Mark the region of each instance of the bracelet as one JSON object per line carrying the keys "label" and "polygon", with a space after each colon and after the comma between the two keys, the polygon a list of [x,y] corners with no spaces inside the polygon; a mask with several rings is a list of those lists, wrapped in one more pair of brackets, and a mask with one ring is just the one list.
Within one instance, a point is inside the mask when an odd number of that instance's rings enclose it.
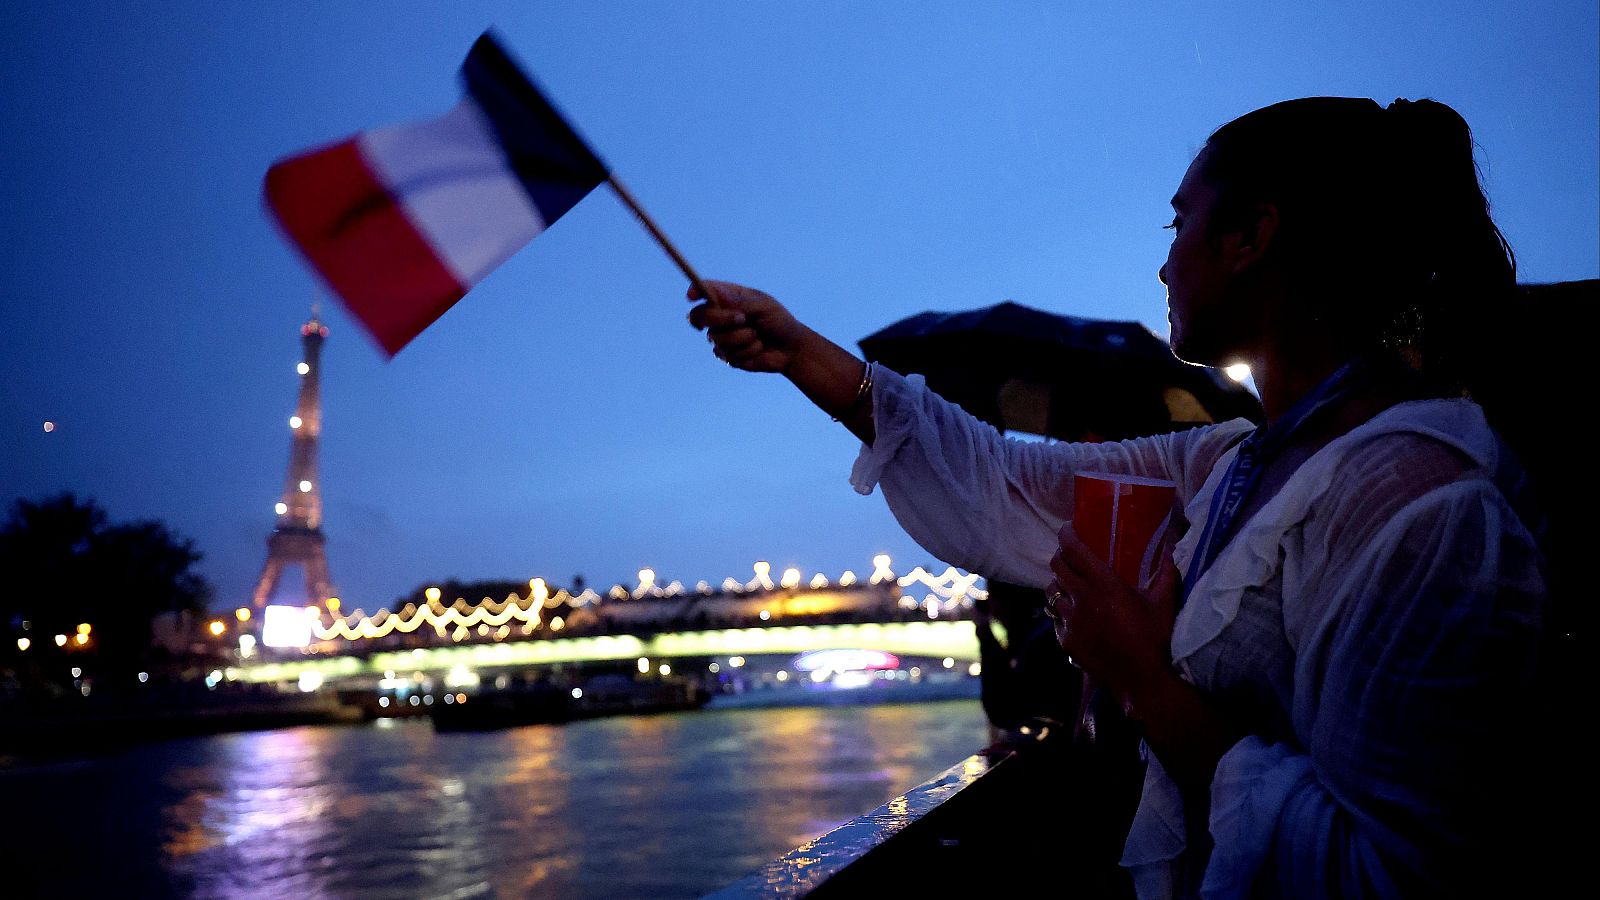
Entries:
{"label": "bracelet", "polygon": [[[874,381],[874,372],[875,362],[868,361],[864,369],[864,372],[853,399],[848,407],[843,412],[848,413],[858,407],[864,398],[870,394]],[[839,416],[832,416],[832,421],[837,422],[841,420]]]}

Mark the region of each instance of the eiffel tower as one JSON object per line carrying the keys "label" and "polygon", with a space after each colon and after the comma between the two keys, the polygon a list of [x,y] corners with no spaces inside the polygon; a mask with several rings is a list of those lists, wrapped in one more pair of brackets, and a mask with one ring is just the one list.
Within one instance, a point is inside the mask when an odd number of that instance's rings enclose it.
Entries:
{"label": "eiffel tower", "polygon": [[267,539],[268,556],[253,595],[252,606],[258,613],[264,609],[277,587],[287,565],[300,565],[304,569],[306,593],[305,603],[321,605],[334,595],[327,564],[322,524],[322,505],[317,470],[317,452],[321,421],[319,392],[321,347],[329,331],[317,318],[317,308],[313,305],[310,320],[300,328],[304,352],[296,371],[301,375],[296,413],[289,422],[293,433],[288,471],[281,501],[276,506],[276,525]]}

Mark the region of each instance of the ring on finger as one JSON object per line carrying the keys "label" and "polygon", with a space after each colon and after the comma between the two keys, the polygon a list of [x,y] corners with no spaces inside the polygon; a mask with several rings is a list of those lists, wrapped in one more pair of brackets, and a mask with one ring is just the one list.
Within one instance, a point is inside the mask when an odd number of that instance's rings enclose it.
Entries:
{"label": "ring on finger", "polygon": [[1046,602],[1044,605],[1044,612],[1052,619],[1059,620],[1059,614],[1056,608],[1057,603],[1063,599],[1065,595],[1058,585],[1054,583],[1045,591]]}

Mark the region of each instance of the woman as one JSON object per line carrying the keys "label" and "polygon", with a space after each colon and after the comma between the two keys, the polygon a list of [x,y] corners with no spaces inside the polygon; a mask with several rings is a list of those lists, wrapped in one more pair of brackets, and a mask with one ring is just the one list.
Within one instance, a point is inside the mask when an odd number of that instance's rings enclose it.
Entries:
{"label": "woman", "polygon": [[[1268,420],[1259,430],[1242,421],[1114,444],[1013,443],[927,391],[919,379],[868,366],[799,323],[768,295],[724,282],[690,316],[731,366],[782,373],[865,442],[852,481],[862,493],[880,483],[899,522],[931,553],[979,573],[1048,589],[1062,644],[1142,725],[1151,754],[1142,798],[1122,856],[1141,896],[1325,896],[1473,893],[1510,858],[1522,771],[1513,761],[1515,732],[1502,721],[1532,690],[1544,593],[1530,514],[1520,508],[1520,475],[1475,403],[1464,398],[1478,322],[1515,289],[1514,263],[1479,187],[1467,123],[1443,103],[1310,98],[1262,108],[1216,130],[1187,171],[1174,197],[1173,243],[1158,276],[1167,285],[1174,354],[1194,364],[1250,363]],[[1167,570],[1143,595],[1118,581],[1072,533],[1072,474],[1085,469],[1173,479],[1190,525]]]}

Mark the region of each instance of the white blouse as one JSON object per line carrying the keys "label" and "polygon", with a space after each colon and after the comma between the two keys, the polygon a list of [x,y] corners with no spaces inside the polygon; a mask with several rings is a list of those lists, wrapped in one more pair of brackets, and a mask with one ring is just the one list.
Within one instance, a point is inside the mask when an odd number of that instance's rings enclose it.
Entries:
{"label": "white blouse", "polygon": [[[1187,853],[1182,798],[1153,755],[1123,858],[1143,898],[1190,894],[1201,863],[1203,896],[1348,896],[1452,892],[1472,885],[1473,871],[1495,850],[1499,795],[1516,791],[1505,754],[1510,732],[1501,716],[1520,706],[1532,684],[1544,590],[1535,541],[1511,505],[1520,477],[1475,404],[1464,400],[1424,400],[1396,405],[1315,452],[1237,532],[1191,589],[1175,624],[1170,650],[1179,672],[1252,733],[1224,754],[1213,781],[1208,827],[1215,845],[1205,861]],[[1114,444],[1049,444],[1009,440],[927,389],[919,375],[904,378],[879,366],[873,392],[876,443],[861,450],[850,479],[861,494],[880,484],[898,522],[931,554],[989,577],[1042,588],[1061,524],[1071,515],[1074,472],[1101,471],[1173,480],[1191,525],[1173,555],[1185,572],[1210,512],[1210,499],[1250,424],[1243,420]]]}

